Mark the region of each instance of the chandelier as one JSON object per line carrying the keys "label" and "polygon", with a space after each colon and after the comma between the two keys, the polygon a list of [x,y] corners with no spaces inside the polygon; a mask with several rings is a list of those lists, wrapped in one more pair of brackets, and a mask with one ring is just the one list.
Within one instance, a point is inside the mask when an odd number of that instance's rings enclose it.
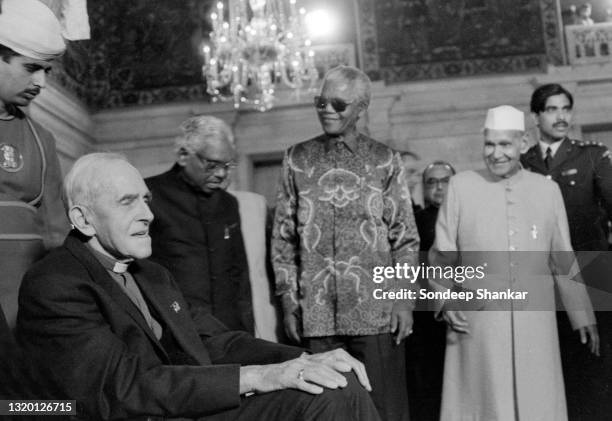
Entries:
{"label": "chandelier", "polygon": [[313,90],[319,78],[314,62],[314,52],[307,34],[305,23],[306,12],[304,8],[297,9],[296,0],[229,0],[227,7],[220,0],[216,6],[216,10],[211,13],[212,29],[209,40],[202,47],[204,58],[203,73],[207,86],[207,91],[211,96],[213,101],[233,101],[235,109],[247,105],[263,111],[269,110],[274,104],[275,85],[285,85],[294,91],[297,96],[304,90]]}

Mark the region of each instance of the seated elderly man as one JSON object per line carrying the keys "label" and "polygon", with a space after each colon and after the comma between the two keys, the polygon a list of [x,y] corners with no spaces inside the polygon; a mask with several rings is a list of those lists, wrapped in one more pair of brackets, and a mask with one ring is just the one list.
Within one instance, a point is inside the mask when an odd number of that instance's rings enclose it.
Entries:
{"label": "seated elderly man", "polygon": [[[61,394],[76,400],[80,419],[130,419],[144,417],[191,417],[212,420],[378,420],[378,416],[366,390],[371,388],[363,365],[341,350],[311,355],[305,354],[302,349],[275,344],[254,338],[244,332],[231,332],[210,315],[194,321],[187,310],[187,304],[170,274],[160,266],[145,259],[151,254],[150,223],[154,219],[149,207],[151,195],[138,171],[119,154],[97,153],[84,156],[76,162],[64,181],[68,215],[74,227],[62,246],[33,266],[25,276],[20,292],[17,334],[25,349],[35,355],[45,374],[59,383]],[[354,371],[362,386],[355,380],[350,371]]]}

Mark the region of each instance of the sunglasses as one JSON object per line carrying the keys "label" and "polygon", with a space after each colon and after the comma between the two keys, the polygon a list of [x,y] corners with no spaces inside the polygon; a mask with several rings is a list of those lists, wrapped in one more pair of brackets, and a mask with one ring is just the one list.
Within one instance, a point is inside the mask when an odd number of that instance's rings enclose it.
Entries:
{"label": "sunglasses", "polygon": [[345,111],[348,106],[355,101],[347,102],[339,98],[329,98],[322,96],[314,96],[314,104],[317,109],[326,109],[328,104],[331,104],[332,108],[337,112],[341,112]]}

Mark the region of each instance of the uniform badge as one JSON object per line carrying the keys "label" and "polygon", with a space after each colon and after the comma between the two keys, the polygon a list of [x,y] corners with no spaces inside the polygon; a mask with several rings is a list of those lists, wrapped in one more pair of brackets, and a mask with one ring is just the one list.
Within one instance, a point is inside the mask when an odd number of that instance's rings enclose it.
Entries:
{"label": "uniform badge", "polygon": [[563,176],[567,176],[574,175],[578,173],[578,170],[576,168],[572,168],[562,172],[561,175]]}
{"label": "uniform badge", "polygon": [[0,168],[8,172],[16,172],[22,169],[24,164],[23,157],[18,148],[12,145],[2,143],[4,144],[0,144]]}
{"label": "uniform badge", "polygon": [[171,305],[172,310],[173,310],[177,313],[179,312],[181,308],[177,301],[174,301]]}

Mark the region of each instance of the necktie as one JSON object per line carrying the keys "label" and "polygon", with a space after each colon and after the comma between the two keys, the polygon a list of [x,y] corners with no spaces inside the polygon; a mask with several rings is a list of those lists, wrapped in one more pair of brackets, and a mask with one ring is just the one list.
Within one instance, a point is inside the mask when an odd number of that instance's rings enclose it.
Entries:
{"label": "necktie", "polygon": [[547,170],[549,170],[551,168],[553,159],[551,147],[549,146],[546,150],[546,152],[544,162]]}

